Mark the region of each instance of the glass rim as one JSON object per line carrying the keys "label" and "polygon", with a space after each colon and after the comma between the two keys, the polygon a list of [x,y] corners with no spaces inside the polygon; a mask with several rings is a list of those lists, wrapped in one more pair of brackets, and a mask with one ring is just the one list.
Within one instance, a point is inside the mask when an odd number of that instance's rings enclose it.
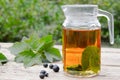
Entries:
{"label": "glass rim", "polygon": [[92,8],[98,7],[98,5],[90,4],[72,4],[70,5],[62,5],[62,8],[67,7],[73,8],[80,7],[94,7]]}

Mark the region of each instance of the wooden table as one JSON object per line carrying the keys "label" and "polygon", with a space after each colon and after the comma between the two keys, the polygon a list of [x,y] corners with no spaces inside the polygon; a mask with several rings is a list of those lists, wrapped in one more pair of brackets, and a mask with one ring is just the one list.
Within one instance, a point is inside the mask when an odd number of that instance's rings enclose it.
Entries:
{"label": "wooden table", "polygon": [[[14,62],[14,55],[10,54],[10,51],[7,49],[13,44],[9,43],[0,43],[1,48],[0,51],[1,52],[2,52],[6,55],[9,60],[9,62],[3,66],[0,66],[0,80],[42,80],[39,77],[39,72],[44,69],[48,71],[49,75],[49,77],[47,77],[43,80],[120,80],[120,49],[116,48],[102,48],[101,59],[102,64],[101,65],[101,71],[99,75],[95,77],[89,78],[79,78],[69,77],[65,75],[62,68],[63,66],[62,62],[52,63],[55,64],[56,64],[60,66],[60,72],[56,73],[51,70],[48,68],[46,69],[39,65],[38,65],[31,67],[24,69],[26,68],[24,68],[22,63],[18,63]],[[58,46],[54,46],[60,49],[61,51],[61,45],[56,45]]]}

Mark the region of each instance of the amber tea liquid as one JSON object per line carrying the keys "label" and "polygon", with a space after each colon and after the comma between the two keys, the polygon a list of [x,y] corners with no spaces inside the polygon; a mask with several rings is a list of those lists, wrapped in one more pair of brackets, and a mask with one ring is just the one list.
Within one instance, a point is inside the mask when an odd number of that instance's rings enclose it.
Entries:
{"label": "amber tea liquid", "polygon": [[[75,75],[82,76],[80,75],[84,76],[95,75],[99,72],[99,70],[96,72],[92,71],[89,67],[87,70],[83,71],[82,68],[82,56],[83,52],[87,46],[94,46],[98,48],[100,51],[101,43],[101,31],[100,29],[90,30],[81,30],[67,29],[63,27],[63,34],[62,32],[63,38],[63,50],[62,48],[63,57],[64,71],[70,74]],[[100,58],[100,53],[101,52],[97,53],[98,56],[98,53]],[[100,64],[100,62],[97,63]],[[98,66],[100,66],[99,64]]]}

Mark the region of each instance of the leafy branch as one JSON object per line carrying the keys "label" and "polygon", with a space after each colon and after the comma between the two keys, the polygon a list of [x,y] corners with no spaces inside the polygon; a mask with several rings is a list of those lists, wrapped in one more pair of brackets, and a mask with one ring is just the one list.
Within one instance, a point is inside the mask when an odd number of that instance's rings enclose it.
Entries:
{"label": "leafy branch", "polygon": [[38,64],[38,65],[43,63],[46,62],[52,62],[61,60],[61,56],[60,51],[56,48],[54,48],[54,42],[51,35],[48,35],[44,37],[40,38],[39,37],[38,35],[32,35],[28,38],[24,37],[21,42],[18,42],[14,43],[12,47],[10,47],[10,49],[11,53],[15,55],[15,61],[19,63],[23,62],[25,67],[28,67]]}

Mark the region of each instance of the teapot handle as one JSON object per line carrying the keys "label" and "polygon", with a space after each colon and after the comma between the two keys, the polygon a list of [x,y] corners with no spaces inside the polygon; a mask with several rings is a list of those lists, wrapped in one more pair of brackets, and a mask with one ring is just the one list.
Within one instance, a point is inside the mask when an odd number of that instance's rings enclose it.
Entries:
{"label": "teapot handle", "polygon": [[108,22],[108,26],[110,39],[110,44],[114,44],[114,19],[112,14],[106,11],[99,9],[98,10],[98,16],[103,16],[107,18]]}

